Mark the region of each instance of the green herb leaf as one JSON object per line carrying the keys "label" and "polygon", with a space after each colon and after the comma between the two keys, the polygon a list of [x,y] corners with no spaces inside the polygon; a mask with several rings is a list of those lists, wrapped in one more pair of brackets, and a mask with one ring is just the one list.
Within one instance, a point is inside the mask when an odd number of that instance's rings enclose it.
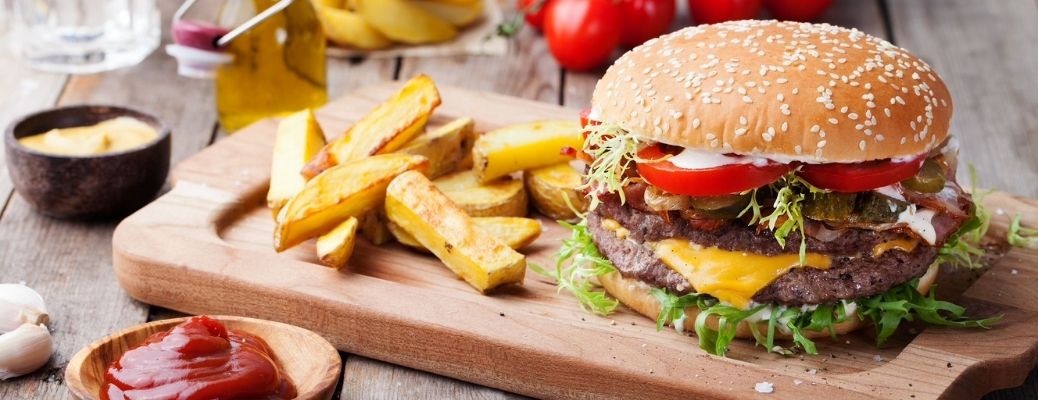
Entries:
{"label": "green herb leaf", "polygon": [[739,218],[743,217],[746,213],[751,213],[751,218],[748,224],[751,225],[757,224],[762,218],[762,208],[758,202],[756,197],[758,189],[754,189],[748,193],[750,193],[750,199],[747,205],[738,215]]}
{"label": "green herb leaf", "polygon": [[[765,307],[765,305],[743,310],[728,305],[716,304],[701,310],[696,320],[695,329],[700,342],[700,347],[710,353],[719,356],[724,356],[730,344],[735,338],[736,330],[739,324]],[[716,316],[718,321],[718,327],[716,331],[710,328],[707,323],[711,316]]]}
{"label": "green herb leaf", "polygon": [[[781,246],[785,246],[788,235],[794,231],[799,231],[801,240],[799,250],[800,262],[801,266],[806,262],[807,236],[804,232],[804,220],[802,207],[807,194],[824,192],[825,191],[803,180],[792,171],[780,180],[770,185],[776,192],[776,198],[773,204],[773,211],[769,215],[761,217],[760,207],[756,200],[757,190],[753,191],[750,204],[741,212],[740,216],[749,211],[753,212],[751,224],[759,222],[766,223],[773,232],[776,239]],[[775,229],[781,219],[782,223]]]}
{"label": "green herb leaf", "polygon": [[556,255],[557,260],[555,271],[547,271],[536,265],[531,265],[531,269],[535,272],[553,279],[558,283],[559,291],[568,290],[575,296],[583,309],[604,316],[613,312],[619,303],[599,288],[593,278],[616,271],[612,263],[598,251],[587,228],[587,221],[583,220],[577,224],[571,224],[564,221],[556,221],[561,225],[571,230],[571,238],[562,241],[561,247]]}
{"label": "green herb leaf", "polygon": [[685,308],[698,305],[701,296],[696,293],[687,294],[679,297],[670,293],[666,289],[653,288],[650,293],[661,303],[661,310],[657,318],[657,331],[660,331],[665,326],[681,319],[685,316]]}
{"label": "green herb leaf", "polygon": [[1026,228],[1021,226],[1021,215],[1015,215],[1009,227],[1007,238],[1010,245],[1018,247],[1038,248],[1038,229]]}
{"label": "green herb leaf", "polygon": [[636,162],[645,161],[637,156],[638,151],[643,143],[620,125],[603,123],[598,125],[590,125],[584,128],[588,134],[584,141],[584,151],[590,155],[593,161],[588,165],[588,169],[585,175],[586,181],[579,189],[591,189],[591,201],[588,209],[593,209],[597,206],[599,201],[595,193],[601,191],[618,194],[623,204],[626,200],[623,189],[629,182],[630,178],[626,176],[626,171]]}
{"label": "green herb leaf", "polygon": [[931,287],[930,295],[922,295],[917,291],[918,278],[893,288],[879,295],[857,301],[859,317],[871,319],[876,325],[877,334],[876,339],[877,345],[882,345],[896,330],[902,321],[913,321],[917,318],[928,324],[966,328],[988,328],[1001,320],[1003,316],[998,316],[982,319],[970,319],[964,315],[966,310],[961,306],[945,301],[935,300],[935,291]]}

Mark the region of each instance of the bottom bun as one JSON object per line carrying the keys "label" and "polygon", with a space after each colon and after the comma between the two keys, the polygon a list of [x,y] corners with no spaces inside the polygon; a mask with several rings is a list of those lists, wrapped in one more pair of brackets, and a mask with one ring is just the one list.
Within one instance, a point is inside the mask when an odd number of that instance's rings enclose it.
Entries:
{"label": "bottom bun", "polygon": [[[653,320],[657,320],[661,307],[660,303],[651,293],[652,287],[638,280],[623,277],[616,271],[598,277],[601,285],[609,294],[628,307]],[[864,322],[853,312],[844,322],[834,325],[835,335],[841,335],[854,331],[862,326]],[[920,278],[917,289],[921,293],[927,293],[936,279],[939,269],[932,265],[927,272]],[[686,316],[683,322],[683,332],[695,332],[695,322],[700,310],[694,307],[689,307],[684,310]],[[736,329],[736,337],[747,339],[753,337],[750,327],[751,322],[741,321]],[[828,329],[820,331],[802,331],[807,338],[817,338],[829,336]],[[718,316],[710,316],[707,321],[707,325],[714,330],[718,329]],[[776,329],[776,338],[783,339],[792,339],[792,335]],[[758,332],[764,333],[767,329],[767,321],[756,322]]]}

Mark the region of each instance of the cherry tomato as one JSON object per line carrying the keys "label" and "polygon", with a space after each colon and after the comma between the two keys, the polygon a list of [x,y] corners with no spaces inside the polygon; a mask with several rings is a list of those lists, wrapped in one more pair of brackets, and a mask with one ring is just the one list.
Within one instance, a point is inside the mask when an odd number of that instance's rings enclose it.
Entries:
{"label": "cherry tomato", "polygon": [[832,4],[834,0],[764,0],[764,5],[775,18],[782,20],[789,20],[807,22],[815,20],[825,12]]}
{"label": "cherry tomato", "polygon": [[657,37],[669,31],[676,12],[676,0],[620,0],[619,6],[624,19],[621,29],[621,38],[620,42],[623,46],[632,47],[639,45],[650,39]]}
{"label": "cherry tomato", "polygon": [[548,0],[519,0],[519,10],[525,14],[524,18],[527,24],[539,31],[543,30],[544,16],[544,11]]}
{"label": "cherry tomato", "polygon": [[804,164],[798,174],[806,181],[818,187],[838,192],[861,192],[893,184],[915,176],[920,170],[926,158],[926,153],[907,161],[897,162],[890,160],[883,160],[855,163]]}
{"label": "cherry tomato", "polygon": [[752,19],[756,18],[762,5],[762,0],[688,0],[688,3],[692,18],[698,23],[703,24],[710,24],[728,21],[737,20]]}
{"label": "cherry tomato", "polygon": [[[773,182],[796,167],[790,164],[770,163],[761,167],[751,163],[743,164],[735,164],[703,169],[686,169],[678,167],[667,160],[656,162],[637,163],[637,169],[642,178],[652,185],[668,193],[696,196],[714,196],[738,193],[763,186]],[[638,155],[645,159],[658,159],[666,155],[659,146],[655,145],[641,150]]]}
{"label": "cherry tomato", "polygon": [[573,70],[587,70],[600,65],[606,61],[620,41],[621,17],[619,7],[611,0],[552,0],[545,9],[544,33],[550,50],[561,66]]}

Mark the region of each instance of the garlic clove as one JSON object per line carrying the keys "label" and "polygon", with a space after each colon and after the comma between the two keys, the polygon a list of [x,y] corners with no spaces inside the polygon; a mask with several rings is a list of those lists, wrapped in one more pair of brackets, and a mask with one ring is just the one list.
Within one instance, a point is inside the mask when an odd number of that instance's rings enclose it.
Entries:
{"label": "garlic clove", "polygon": [[46,364],[53,352],[53,341],[49,331],[44,325],[26,323],[10,332],[0,335],[0,381],[26,374],[34,371]]}
{"label": "garlic clove", "polygon": [[24,284],[0,284],[0,333],[13,331],[25,323],[36,324],[48,324],[49,320],[44,301],[41,295]]}

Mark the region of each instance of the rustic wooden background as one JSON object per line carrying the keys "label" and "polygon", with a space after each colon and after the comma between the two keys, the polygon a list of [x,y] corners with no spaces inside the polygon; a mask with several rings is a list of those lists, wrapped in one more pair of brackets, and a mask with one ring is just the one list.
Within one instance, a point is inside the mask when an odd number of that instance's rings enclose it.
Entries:
{"label": "rustic wooden background", "polygon": [[[823,19],[827,22],[857,28],[912,50],[939,71],[951,88],[956,107],[952,130],[962,139],[962,158],[977,165],[981,185],[1038,198],[1038,57],[1038,2],[1029,0],[839,0]],[[48,302],[57,349],[49,365],[37,373],[0,384],[0,399],[57,399],[69,396],[62,382],[64,364],[80,348],[113,330],[151,320],[173,317],[179,314],[133,301],[117,285],[111,266],[111,235],[116,223],[85,223],[54,220],[34,213],[23,199],[14,193],[5,166],[0,162],[0,282],[24,282],[42,293]],[[177,163],[224,136],[217,125],[211,82],[176,77],[174,61],[159,50],[136,67],[96,75],[68,76],[33,71],[15,62],[5,50],[0,55],[0,127],[23,113],[58,105],[93,103],[126,105],[155,113],[174,129],[173,162]],[[586,107],[600,72],[574,73],[558,67],[540,36],[527,28],[520,34],[506,57],[403,58],[374,60],[329,60],[329,91],[333,98],[363,85],[425,73],[441,83],[549,102],[577,109]],[[340,395],[344,398],[506,399],[520,396],[345,353]],[[1033,371],[1022,387],[990,393],[989,399],[1038,399],[1038,372]],[[159,0],[167,20],[179,1]],[[687,16],[681,15],[678,24],[688,24]]]}

